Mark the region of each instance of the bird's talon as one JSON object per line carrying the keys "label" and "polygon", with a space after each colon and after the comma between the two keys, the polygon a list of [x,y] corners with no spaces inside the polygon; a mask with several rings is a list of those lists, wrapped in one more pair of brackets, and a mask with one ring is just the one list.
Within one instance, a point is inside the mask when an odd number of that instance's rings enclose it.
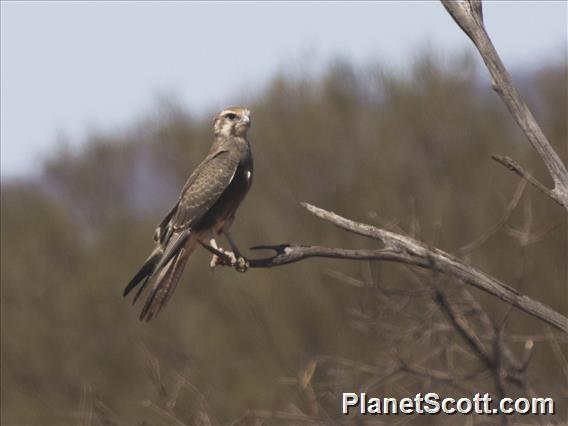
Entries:
{"label": "bird's talon", "polygon": [[230,266],[235,266],[237,262],[237,259],[234,253],[230,251],[221,249],[222,251],[225,255],[225,263],[223,264]]}
{"label": "bird's talon", "polygon": [[248,269],[250,264],[249,264],[248,260],[243,257],[240,257],[236,260],[235,267],[238,272],[244,273],[247,272]]}
{"label": "bird's talon", "polygon": [[[214,254],[210,262],[210,268],[213,269],[218,265],[225,266],[234,266],[242,269],[242,266],[238,266],[239,261],[233,252],[220,248],[216,248],[219,252],[223,254],[223,256]],[[241,259],[243,258],[238,258]]]}

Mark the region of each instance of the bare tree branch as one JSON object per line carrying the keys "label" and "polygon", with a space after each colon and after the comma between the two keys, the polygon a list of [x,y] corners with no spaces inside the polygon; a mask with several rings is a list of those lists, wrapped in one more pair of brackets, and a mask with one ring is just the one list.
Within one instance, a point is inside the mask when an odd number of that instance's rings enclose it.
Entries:
{"label": "bare tree branch", "polygon": [[568,361],[563,353],[557,340],[554,336],[549,328],[547,328],[546,331],[549,338],[549,341],[552,348],[553,352],[557,359],[567,380],[568,380]]}
{"label": "bare tree branch", "polygon": [[[503,348],[497,344],[500,340],[497,335],[493,340],[493,344],[491,352],[485,348],[478,335],[461,312],[452,305],[445,294],[435,282],[433,286],[435,294],[435,299],[444,313],[459,335],[463,337],[470,348],[473,354],[477,356],[491,374],[493,378],[497,395],[500,399],[506,395],[505,375],[503,373],[505,369],[502,362],[503,354]],[[505,416],[501,418],[501,424],[508,424],[508,420]]]}
{"label": "bare tree branch", "polygon": [[464,255],[469,253],[487,241],[492,236],[505,226],[506,223],[515,209],[524,191],[526,184],[526,180],[522,180],[519,184],[511,201],[506,208],[498,222],[492,226],[473,241],[463,246],[459,250],[459,252]]}
{"label": "bare tree branch", "polygon": [[492,159],[504,166],[528,182],[548,196],[554,199],[554,193],[520,166],[517,162],[509,157],[505,156],[495,155],[491,155]]}
{"label": "bare tree branch", "polygon": [[451,323],[458,332],[466,341],[472,350],[481,361],[491,370],[495,370],[495,362],[494,358],[481,341],[464,316],[459,313],[456,309],[449,301],[445,294],[435,285],[434,286],[435,295],[434,298]]}
{"label": "bare tree branch", "polygon": [[[511,77],[500,58],[487,33],[484,26],[481,4],[480,0],[455,1],[451,0],[441,0],[443,5],[451,16],[476,46],[491,75],[493,88],[500,96],[506,105],[509,111],[545,164],[554,182],[554,188],[549,190],[533,178],[531,182],[568,210],[568,172],[565,166],[550,144],[528,107],[513,84]],[[513,170],[508,164],[507,166],[518,174],[522,170],[518,165]],[[527,179],[528,174],[524,173],[520,175]]]}
{"label": "bare tree branch", "polygon": [[358,223],[347,219],[333,213],[308,204],[303,202],[304,207],[313,214],[336,225],[341,228],[354,233],[382,241],[386,247],[382,252],[383,260],[392,260],[386,258],[390,255],[396,261],[435,270],[453,276],[461,281],[474,286],[510,303],[518,308],[547,322],[553,321],[556,327],[568,332],[568,319],[550,308],[523,295],[513,288],[484,273],[464,264],[458,259],[443,251],[425,244],[412,238],[376,228],[370,225]]}
{"label": "bare tree branch", "polygon": [[[309,212],[324,220],[328,221],[340,228],[356,234],[384,242],[385,247],[381,249],[349,249],[287,244],[268,246],[258,246],[251,249],[267,249],[275,251],[274,255],[267,257],[247,260],[250,268],[265,268],[279,266],[314,257],[361,260],[373,260],[392,261],[421,267],[446,274],[486,292],[553,326],[568,333],[568,318],[545,305],[526,296],[504,283],[476,269],[465,264],[457,258],[439,249],[427,245],[415,239],[378,228],[371,225],[355,222],[333,213],[306,203],[301,203]],[[225,254],[209,246],[203,245],[206,249],[219,256],[224,266],[233,266]]]}

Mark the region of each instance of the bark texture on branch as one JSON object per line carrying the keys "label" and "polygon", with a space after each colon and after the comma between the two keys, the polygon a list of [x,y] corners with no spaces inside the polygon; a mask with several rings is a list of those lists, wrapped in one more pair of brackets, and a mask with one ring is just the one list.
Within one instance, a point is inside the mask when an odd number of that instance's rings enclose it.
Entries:
{"label": "bark texture on branch", "polygon": [[[478,50],[491,75],[493,89],[499,94],[509,111],[545,164],[554,182],[554,188],[550,190],[540,183],[535,184],[536,179],[528,179],[533,184],[561,205],[568,211],[568,171],[558,155],[554,150],[535,119],[532,113],[513,84],[511,77],[504,65],[484,27],[481,0],[475,0],[457,1],[453,0],[441,0],[442,4],[455,21],[472,41]],[[519,173],[520,166],[515,170],[508,166],[512,170],[527,180],[526,173]]]}
{"label": "bark texture on branch", "polygon": [[[392,261],[417,266],[448,275],[472,286],[476,287],[561,330],[568,333],[568,318],[549,307],[520,293],[515,289],[500,281],[464,263],[459,259],[448,253],[407,236],[395,233],[366,224],[355,222],[331,212],[306,203],[302,203],[303,207],[316,216],[333,224],[344,230],[382,242],[385,247],[380,249],[349,249],[289,244],[253,247],[254,250],[274,250],[275,254],[264,258],[248,259],[249,268],[266,268],[284,265],[315,257],[360,260],[373,260]],[[222,258],[223,254],[207,246],[207,248]],[[230,262],[225,262],[225,266],[230,266]]]}

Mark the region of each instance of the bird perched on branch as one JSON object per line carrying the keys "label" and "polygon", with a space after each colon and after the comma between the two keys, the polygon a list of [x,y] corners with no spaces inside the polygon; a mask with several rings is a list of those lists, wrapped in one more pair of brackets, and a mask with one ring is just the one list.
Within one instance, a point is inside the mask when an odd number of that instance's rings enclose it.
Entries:
{"label": "bird perched on branch", "polygon": [[[229,233],[229,229],[234,219],[236,211],[250,188],[252,182],[253,160],[247,133],[251,125],[249,109],[240,107],[232,107],[224,110],[217,117],[214,123],[214,140],[207,157],[201,162],[188,179],[177,202],[158,226],[154,234],[155,247],[136,275],[132,279],[124,290],[124,296],[140,284],[140,288],[133,299],[134,304],[149,283],[153,283],[152,287],[139,318],[148,321],[155,317],[171,296],[180,278],[188,258],[199,244],[212,247],[217,253],[224,254],[239,271],[244,272],[248,266],[247,262],[241,255]],[[217,246],[214,237],[224,233],[231,248],[232,252],[222,250]],[[216,254],[211,262],[211,268],[222,262]]]}

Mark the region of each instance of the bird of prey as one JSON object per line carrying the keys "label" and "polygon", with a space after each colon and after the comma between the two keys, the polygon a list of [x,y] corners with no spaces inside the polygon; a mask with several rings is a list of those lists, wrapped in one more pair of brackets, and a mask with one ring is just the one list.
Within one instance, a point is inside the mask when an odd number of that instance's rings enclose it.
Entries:
{"label": "bird of prey", "polygon": [[[189,177],[182,190],[177,202],[157,227],[154,234],[155,247],[140,269],[125,288],[124,296],[140,284],[138,291],[134,298],[134,304],[149,283],[153,283],[152,287],[140,315],[140,320],[149,321],[158,314],[174,291],[189,257],[199,244],[209,245],[230,257],[232,262],[242,273],[248,265],[239,252],[229,233],[229,229],[234,219],[236,211],[250,188],[252,182],[253,160],[247,133],[250,127],[250,110],[240,107],[232,107],[224,110],[217,117],[214,123],[214,138],[209,153]],[[226,252],[218,248],[214,237],[224,233],[233,252]],[[211,264],[212,268],[219,263],[219,258],[214,255]]]}

